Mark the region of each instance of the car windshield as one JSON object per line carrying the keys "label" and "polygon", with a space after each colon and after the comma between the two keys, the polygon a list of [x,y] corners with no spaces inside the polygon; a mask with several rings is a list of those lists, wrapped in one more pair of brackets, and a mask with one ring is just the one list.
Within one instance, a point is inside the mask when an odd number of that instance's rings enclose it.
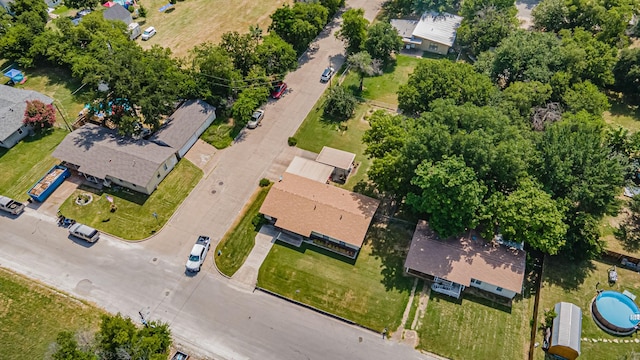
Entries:
{"label": "car windshield", "polygon": [[197,255],[190,255],[189,260],[189,261],[198,262],[199,260],[199,256]]}
{"label": "car windshield", "polygon": [[151,33],[151,31],[146,31],[145,29],[144,34],[146,34],[147,35]]}
{"label": "car windshield", "polygon": [[261,113],[256,111],[257,112],[254,112],[252,116],[254,119],[258,119],[261,115]]}
{"label": "car windshield", "polygon": [[323,73],[323,76],[329,75],[330,71],[329,69],[325,69]]}

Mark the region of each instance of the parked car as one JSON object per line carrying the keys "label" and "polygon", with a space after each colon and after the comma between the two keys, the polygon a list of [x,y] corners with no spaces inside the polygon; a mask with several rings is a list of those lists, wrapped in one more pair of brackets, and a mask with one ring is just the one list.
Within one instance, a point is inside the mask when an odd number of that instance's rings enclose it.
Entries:
{"label": "parked car", "polygon": [[286,83],[284,82],[280,82],[276,83],[272,90],[271,95],[272,99],[278,99],[284,94],[288,87]]}
{"label": "parked car", "polygon": [[81,224],[76,222],[69,227],[69,233],[76,237],[92,243],[96,242],[99,238],[99,232],[95,229],[86,225]]}
{"label": "parked car", "polygon": [[210,247],[210,238],[207,236],[201,235],[193,246],[186,264],[186,268],[187,272],[199,272],[205,259]]}
{"label": "parked car", "polygon": [[156,30],[153,26],[146,28],[142,34],[141,38],[146,41],[147,40],[148,40],[156,34]]}
{"label": "parked car", "polygon": [[321,76],[321,82],[326,82],[330,80],[333,75],[335,71],[335,69],[331,67],[327,67],[323,72]]}
{"label": "parked car", "polygon": [[255,111],[252,115],[251,120],[247,123],[247,127],[251,129],[255,129],[260,123],[262,120],[264,116],[264,110],[259,109]]}

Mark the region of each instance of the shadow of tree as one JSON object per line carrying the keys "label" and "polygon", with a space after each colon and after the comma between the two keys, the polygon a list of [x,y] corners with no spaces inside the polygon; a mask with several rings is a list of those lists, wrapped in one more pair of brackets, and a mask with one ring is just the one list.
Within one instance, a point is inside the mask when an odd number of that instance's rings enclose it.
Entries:
{"label": "shadow of tree", "polygon": [[620,241],[625,251],[634,252],[640,250],[640,216],[632,212],[620,225],[617,229],[614,229],[614,235],[617,240]]}
{"label": "shadow of tree", "polygon": [[370,244],[372,248],[372,255],[381,261],[381,273],[383,276],[382,282],[387,291],[394,290],[405,290],[410,288],[412,283],[413,279],[404,275],[404,261],[406,257],[415,227],[410,225],[389,220],[384,222],[379,222],[372,225],[365,240],[365,244]]}
{"label": "shadow of tree", "polygon": [[595,265],[590,261],[583,261],[575,262],[567,261],[563,256],[554,256],[547,259],[545,266],[545,272],[544,277],[547,282],[560,287],[565,290],[577,290],[581,284],[583,284],[586,278],[590,276],[596,269]]}

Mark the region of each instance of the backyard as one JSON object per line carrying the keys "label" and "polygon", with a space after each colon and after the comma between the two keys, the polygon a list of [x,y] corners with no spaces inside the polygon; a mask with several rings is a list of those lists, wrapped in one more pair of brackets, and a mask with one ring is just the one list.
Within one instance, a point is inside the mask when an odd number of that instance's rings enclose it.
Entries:
{"label": "backyard", "polygon": [[403,313],[408,301],[413,279],[402,276],[402,268],[407,248],[413,234],[413,227],[397,224],[378,224],[372,225],[357,260],[350,260],[332,252],[326,251],[305,243],[299,248],[276,242],[260,268],[258,279],[258,286],[292,299],[347,319],[369,328],[379,331],[386,327],[393,332],[400,325]]}
{"label": "backyard", "polygon": [[99,324],[99,317],[102,313],[99,309],[95,308],[84,302],[30,280],[4,269],[0,267],[0,324],[0,348],[5,356],[13,355],[16,359],[44,359],[56,337],[60,331],[87,331],[96,330]]}
{"label": "backyard", "polygon": [[242,265],[255,245],[255,238],[257,234],[257,230],[253,220],[257,218],[261,206],[271,186],[259,188],[249,201],[238,217],[237,221],[225,235],[218,245],[215,252],[217,255],[220,250],[221,255],[215,257],[215,262],[218,269],[224,274],[231,277]]}
{"label": "backyard", "polygon": [[271,22],[270,15],[278,8],[284,4],[294,3],[290,0],[268,0],[258,1],[238,0],[234,1],[222,0],[200,0],[178,1],[173,8],[163,12],[158,11],[161,7],[167,4],[168,0],[142,0],[138,3],[147,9],[147,19],[136,19],[143,27],[154,26],[158,33],[148,41],[140,42],[144,48],[149,48],[154,45],[170,48],[175,56],[186,57],[191,49],[196,45],[206,42],[217,43],[225,32],[236,31],[242,33],[248,32],[250,25],[257,25],[266,32]]}
{"label": "backyard", "polygon": [[637,106],[629,104],[622,99],[612,95],[608,97],[611,105],[610,109],[604,113],[604,119],[609,124],[621,126],[627,129],[631,132],[635,132],[640,130],[640,113]]}
{"label": "backyard", "polygon": [[432,291],[424,314],[420,320],[417,330],[419,337],[419,348],[443,356],[453,359],[475,359],[479,360],[516,359],[526,359],[528,354],[534,299],[526,289],[524,296],[518,295],[515,299],[511,308],[495,304],[487,300],[469,295],[464,295],[462,299],[458,300]]}
{"label": "backyard", "polygon": [[[178,207],[196,185],[203,175],[202,171],[186,159],[182,159],[152,194],[148,196],[125,188],[112,188],[99,191],[89,188],[83,188],[75,191],[60,207],[60,211],[63,215],[107,233],[128,240],[140,240],[150,236],[161,228],[169,219]],[[88,194],[92,196],[92,201],[85,205],[76,205],[76,199],[82,194]],[[107,196],[111,196],[118,209],[114,212],[110,211],[111,203],[107,200]]]}
{"label": "backyard", "polygon": [[[543,285],[540,295],[538,319],[539,324],[544,321],[544,311],[552,309],[556,303],[561,301],[573,303],[582,309],[582,338],[595,339],[601,339],[597,342],[582,341],[580,359],[630,359],[633,351],[637,354],[640,347],[634,342],[624,344],[624,340],[634,340],[638,335],[627,337],[615,337],[607,334],[597,326],[591,316],[590,304],[596,293],[596,289],[622,291],[627,290],[635,294],[640,294],[640,274],[617,266],[618,280],[613,286],[608,284],[608,271],[615,263],[605,260],[582,262],[570,262],[563,258],[555,257],[544,261]],[[535,359],[544,359],[544,352],[539,348],[535,348]],[[542,344],[542,331],[537,331],[536,342]],[[611,342],[616,339],[619,343]]]}
{"label": "backyard", "polygon": [[0,178],[0,194],[11,197],[19,201],[24,201],[28,199],[27,191],[54,165],[59,162],[50,155],[57,146],[68,133],[60,129],[54,129],[49,132],[32,136],[28,136],[15,146],[10,149],[0,148],[0,172],[2,175]]}

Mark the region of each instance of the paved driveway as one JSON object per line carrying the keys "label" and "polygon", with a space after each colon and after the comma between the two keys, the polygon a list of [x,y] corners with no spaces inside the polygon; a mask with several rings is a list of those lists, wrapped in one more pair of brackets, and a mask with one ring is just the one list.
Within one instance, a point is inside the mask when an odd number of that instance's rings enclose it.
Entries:
{"label": "paved driveway", "polygon": [[533,21],[532,12],[533,8],[539,4],[540,0],[520,0],[516,2],[516,7],[518,11],[517,13],[517,17],[520,21],[520,27],[524,29],[530,29],[533,25]]}
{"label": "paved driveway", "polygon": [[[178,344],[201,351],[200,355],[220,359],[296,360],[301,359],[433,359],[404,345],[384,340],[377,334],[335,320],[260,292],[252,292],[223,278],[212,269],[212,252],[201,273],[191,277],[184,275],[184,264],[187,255],[198,234],[207,234],[217,241],[223,236],[257,186],[259,179],[280,165],[277,160],[287,146],[286,139],[293,134],[327,86],[319,82],[319,76],[330,60],[335,68],[339,68],[344,60],[342,43],[336,40],[332,33],[338,28],[336,23],[318,39],[318,51],[304,56],[300,68],[285,79],[292,90],[282,99],[267,106],[263,125],[257,129],[245,131],[231,147],[211,156],[203,166],[206,170],[203,180],[199,183],[166,226],[151,240],[138,243],[125,243],[105,236],[93,246],[69,238],[65,229],[58,228],[51,217],[31,209],[18,218],[0,216],[0,264],[74,295],[91,301],[111,312],[120,312],[133,318],[141,311],[150,319],[158,319],[169,323]],[[353,7],[365,7],[367,18],[372,19],[382,1],[353,0],[348,3]]]}

